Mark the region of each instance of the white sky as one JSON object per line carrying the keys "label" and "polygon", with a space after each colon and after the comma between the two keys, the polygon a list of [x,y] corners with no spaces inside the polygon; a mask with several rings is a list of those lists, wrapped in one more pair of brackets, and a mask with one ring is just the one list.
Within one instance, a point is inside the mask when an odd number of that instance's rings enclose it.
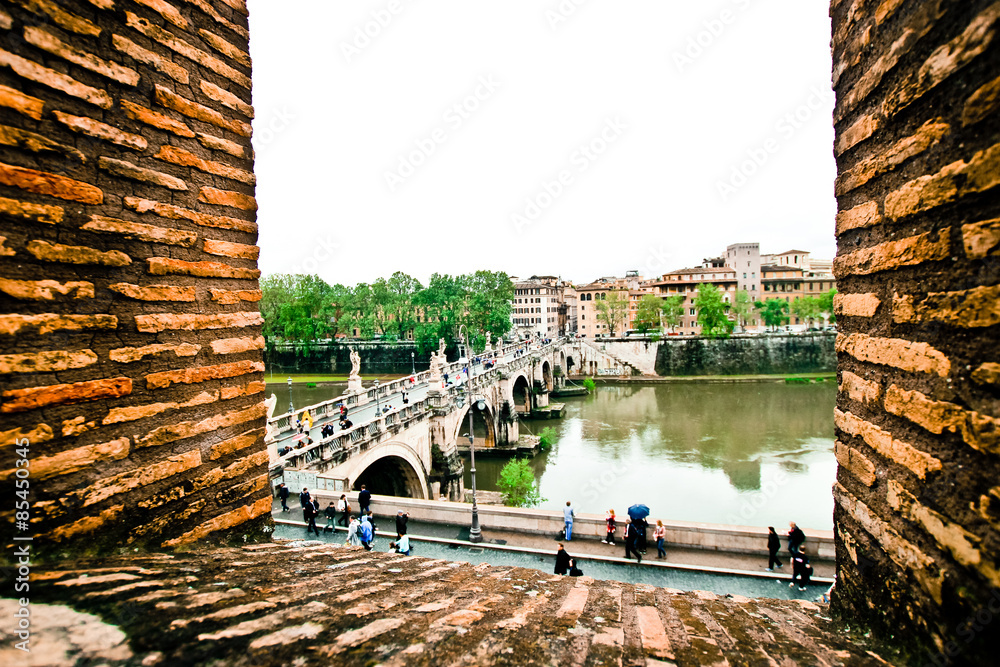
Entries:
{"label": "white sky", "polygon": [[[635,268],[646,277],[690,266],[736,242],[760,241],[762,253],[806,248],[819,258],[833,258],[835,203],[828,0],[562,0],[249,0],[255,107],[254,131],[262,272],[315,272],[331,283],[353,284],[404,270],[424,282],[432,272],[464,273],[479,269],[503,270],[513,275],[555,274],[580,283]],[[753,153],[762,166],[746,163],[747,176],[726,194],[720,189]],[[435,146],[428,158],[417,152],[419,144]],[[400,170],[400,159],[419,166]],[[558,7],[576,9],[564,19]],[[366,27],[375,37],[357,38]]]}

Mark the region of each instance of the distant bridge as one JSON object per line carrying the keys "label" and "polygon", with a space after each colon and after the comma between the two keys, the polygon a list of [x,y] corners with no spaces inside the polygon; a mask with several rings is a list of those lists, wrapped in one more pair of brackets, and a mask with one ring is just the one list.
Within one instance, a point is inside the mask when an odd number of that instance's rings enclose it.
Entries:
{"label": "distant bridge", "polygon": [[[453,361],[441,369],[450,382],[432,381],[432,372],[428,371],[345,395],[268,419],[272,476],[281,474],[294,492],[303,486],[326,491],[356,490],[364,483],[372,493],[427,499],[443,496],[456,500],[463,499],[463,463],[458,452],[460,437],[469,432],[468,415],[471,409],[476,449],[516,447],[520,438],[519,417],[549,405],[549,392],[561,387],[567,376],[582,364],[580,344],[560,338],[545,344],[515,344],[479,355],[481,362],[470,366],[471,378],[466,377],[466,365]],[[314,420],[310,435],[315,442],[280,456],[277,450],[297,439],[296,416],[308,409]],[[347,405],[352,426],[346,430],[339,430],[339,404]],[[331,422],[338,428],[334,434],[323,439],[318,435],[322,426]],[[392,409],[376,415],[376,409],[392,405]],[[401,402],[404,390],[410,403]]]}

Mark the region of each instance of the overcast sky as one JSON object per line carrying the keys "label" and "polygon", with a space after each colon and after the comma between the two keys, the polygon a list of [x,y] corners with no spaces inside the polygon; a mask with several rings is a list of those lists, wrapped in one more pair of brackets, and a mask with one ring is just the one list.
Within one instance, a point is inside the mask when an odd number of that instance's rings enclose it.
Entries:
{"label": "overcast sky", "polygon": [[425,282],[432,272],[465,273],[480,269],[503,270],[512,275],[553,274],[580,283],[637,268],[646,277],[694,265],[735,242],[760,241],[762,253],[802,248],[825,260],[834,257],[834,176],[828,0],[629,0],[493,0],[250,0],[257,191],[262,271],[316,273],[329,282],[352,284],[403,270]]}

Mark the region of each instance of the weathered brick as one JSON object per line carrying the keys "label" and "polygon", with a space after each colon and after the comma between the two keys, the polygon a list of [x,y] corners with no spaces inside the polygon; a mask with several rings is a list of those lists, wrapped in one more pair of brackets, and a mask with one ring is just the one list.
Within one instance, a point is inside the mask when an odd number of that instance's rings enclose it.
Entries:
{"label": "weathered brick", "polygon": [[133,421],[160,414],[167,411],[203,405],[219,401],[219,393],[203,392],[184,402],[164,402],[111,409],[102,421],[102,425],[108,425]]}
{"label": "weathered brick", "polygon": [[241,301],[256,302],[261,300],[262,296],[261,290],[229,290],[210,288],[211,300],[224,305],[234,305]]}
{"label": "weathered brick", "polygon": [[910,372],[933,373],[946,378],[951,370],[951,363],[945,355],[928,344],[908,341],[903,339],[872,337],[865,334],[852,334],[848,335],[838,334],[836,341],[836,352],[850,354],[860,361],[890,366]]}
{"label": "weathered brick", "polygon": [[965,224],[961,227],[964,247],[967,256],[972,259],[981,259],[998,254],[998,246],[1000,246],[1000,218],[973,223]]}
{"label": "weathered brick", "polygon": [[100,168],[114,175],[123,177],[164,187],[173,190],[187,190],[187,185],[183,180],[167,174],[138,166],[126,161],[101,156],[97,162]]}
{"label": "weathered brick", "polygon": [[891,434],[872,424],[857,417],[850,412],[845,412],[835,409],[835,425],[844,432],[852,436],[859,436],[873,449],[883,456],[907,468],[920,478],[925,479],[928,473],[942,470],[942,465],[939,459],[919,450],[907,443],[894,439]]}
{"label": "weathered brick", "polygon": [[266,408],[263,402],[246,409],[218,414],[197,422],[184,422],[160,427],[143,436],[136,436],[136,446],[141,447],[160,446],[205,433],[264,418],[266,414]]}
{"label": "weathered brick", "polygon": [[203,79],[200,83],[201,89],[205,95],[229,108],[240,112],[249,118],[254,118],[254,111],[252,106],[244,102],[237,96]]}
{"label": "weathered brick", "polygon": [[137,72],[113,62],[105,61],[91,54],[68,45],[55,35],[41,28],[30,26],[24,28],[24,38],[30,44],[81,67],[123,84],[136,87],[140,78]]}
{"label": "weathered brick", "polygon": [[256,181],[252,173],[221,163],[202,159],[186,150],[171,146],[162,146],[154,157],[173,164],[190,167],[203,172],[235,180],[252,186]]}
{"label": "weathered brick", "polygon": [[52,88],[71,96],[105,109],[110,109],[113,103],[111,97],[104,91],[83,84],[66,75],[44,67],[7,51],[0,49],[0,66],[9,67],[19,76]]}
{"label": "weathered brick", "polygon": [[256,233],[258,227],[255,223],[228,217],[211,215],[151,200],[134,197],[125,197],[124,202],[127,207],[140,213],[152,212],[161,217],[178,220],[188,220],[200,226],[234,230],[251,233]]}
{"label": "weathered brick", "polygon": [[248,259],[258,259],[260,250],[258,246],[223,241],[210,239],[205,239],[203,243],[203,251],[209,254],[226,257]]}
{"label": "weathered brick", "polygon": [[75,437],[83,433],[96,428],[98,424],[94,421],[87,422],[85,416],[79,416],[70,420],[65,420],[62,422],[61,431],[63,437]]}
{"label": "weathered brick", "polygon": [[83,230],[99,233],[112,233],[123,237],[147,242],[185,247],[191,247],[197,239],[197,234],[189,231],[165,228],[112,218],[96,215],[92,215],[89,222],[81,226]]}
{"label": "weathered brick", "polygon": [[266,383],[261,381],[253,381],[244,385],[234,386],[225,386],[221,388],[220,396],[222,400],[229,400],[240,397],[254,395],[266,391]]}
{"label": "weathered brick", "polygon": [[125,472],[99,481],[88,487],[67,493],[68,498],[80,501],[83,508],[103,501],[110,497],[136,489],[199,467],[202,463],[200,451],[196,449],[179,455],[169,457],[152,465]]}
{"label": "weathered brick", "polygon": [[841,372],[841,382],[839,386],[839,391],[848,395],[853,400],[861,402],[870,405],[877,405],[881,398],[882,391],[880,385],[876,382],[868,381],[849,371],[845,370]]}
{"label": "weathered brick", "polygon": [[189,117],[223,128],[245,137],[250,137],[252,133],[251,125],[235,120],[228,119],[220,113],[208,107],[194,102],[174,93],[163,86],[157,85],[155,89],[155,98],[158,104]]}
{"label": "weathered brick", "polygon": [[962,120],[963,126],[973,125],[993,115],[1000,107],[1000,76],[976,90],[968,99],[963,109]]}
{"label": "weathered brick", "polygon": [[981,364],[976,370],[972,372],[971,377],[976,384],[987,385],[993,385],[1000,384],[1000,364],[991,362],[987,362]]}
{"label": "weathered brick", "polygon": [[930,293],[923,299],[918,301],[911,295],[893,296],[893,320],[897,323],[916,323],[935,322],[961,328],[977,328],[988,327],[1000,323],[1000,286],[974,288],[950,292]]}
{"label": "weathered brick", "polygon": [[170,23],[184,30],[188,29],[188,22],[180,13],[177,8],[162,0],[134,0],[139,4],[143,5],[151,9],[157,13]]}
{"label": "weathered brick", "polygon": [[96,37],[100,35],[101,29],[90,21],[65,11],[55,2],[48,0],[17,0],[20,5],[37,14],[43,14],[47,16],[62,28],[81,35]]}
{"label": "weathered brick", "polygon": [[960,434],[964,442],[978,451],[995,454],[1000,453],[1000,420],[978,412],[967,410],[956,404],[932,399],[918,391],[907,391],[892,384],[886,392],[884,406],[888,412],[909,420],[934,434],[940,435],[945,431]]}
{"label": "weathered brick", "polygon": [[109,289],[136,300],[149,301],[191,302],[196,300],[196,291],[194,287],[190,286],[157,285],[141,286],[125,283],[118,283],[107,286]]}
{"label": "weathered brick", "polygon": [[137,61],[153,67],[178,82],[186,85],[189,81],[189,75],[186,69],[159,55],[143,48],[125,37],[115,34],[112,38],[112,43],[115,49],[131,57]]}
{"label": "weathered brick", "polygon": [[130,12],[126,12],[126,21],[128,26],[135,29],[146,36],[187,58],[203,66],[249,90],[251,89],[251,81],[249,77],[207,53],[178,38],[171,33]]}
{"label": "weathered brick", "polygon": [[261,272],[257,269],[249,269],[234,267],[218,262],[191,262],[161,257],[147,258],[148,270],[151,275],[167,275],[171,274],[204,277],[232,278],[243,279],[257,279]]}
{"label": "weathered brick", "polygon": [[[908,266],[914,266],[930,261],[938,261],[946,259],[950,256],[950,228],[944,228],[935,233],[929,232],[896,241],[890,241],[845,254],[839,254],[834,261],[834,271],[838,278],[850,275],[867,275],[878,272],[892,270]],[[936,233],[937,240],[931,240]]]}
{"label": "weathered brick", "polygon": [[9,14],[2,10],[0,10],[0,29],[9,30],[12,28],[13,23],[13,19]]}
{"label": "weathered brick", "polygon": [[220,0],[225,4],[231,8],[244,15],[248,15],[248,10],[246,4],[243,0]]}
{"label": "weathered brick", "polygon": [[880,123],[878,118],[872,115],[864,115],[856,121],[848,128],[839,134],[836,142],[835,155],[839,156],[871,136],[878,128]]}
{"label": "weathered brick", "polygon": [[80,331],[94,329],[116,329],[118,322],[117,317],[109,315],[68,315],[48,314],[32,315],[10,314],[0,316],[0,335],[15,335],[26,329],[35,329],[38,334],[45,334],[63,330],[68,331]]}
{"label": "weathered brick", "polygon": [[109,353],[109,358],[113,361],[121,363],[130,363],[141,360],[147,356],[156,355],[171,352],[178,357],[187,357],[196,356],[201,349],[201,345],[187,343],[179,344],[153,344],[141,347],[127,347],[112,349]]}
{"label": "weathered brick", "polygon": [[153,373],[146,376],[147,389],[158,389],[167,388],[174,384],[192,384],[217,379],[236,377],[250,373],[264,372],[264,362],[244,361],[209,366],[201,366],[176,370]]}
{"label": "weathered brick", "polygon": [[248,68],[252,67],[252,62],[250,56],[240,48],[226,41],[219,36],[204,29],[199,29],[198,33],[206,43],[210,45],[214,50]]}
{"label": "weathered brick", "polygon": [[86,204],[103,204],[103,192],[95,186],[55,174],[0,163],[0,185],[15,187],[28,192]]}
{"label": "weathered brick", "polygon": [[244,148],[240,145],[234,142],[218,137],[198,132],[197,139],[204,147],[215,150],[220,150],[231,155],[241,158],[245,156]]}
{"label": "weathered brick", "polygon": [[130,394],[132,390],[132,382],[130,378],[121,377],[66,384],[61,384],[3,391],[0,395],[4,399],[0,409],[1,413],[17,413],[57,405],[67,405],[96,400],[121,397]]}
{"label": "weathered brick", "polygon": [[185,0],[189,3],[197,7],[219,24],[239,35],[244,39],[249,39],[249,31],[244,27],[233,23],[224,17],[206,0]]}
{"label": "weathered brick", "polygon": [[43,100],[29,96],[19,91],[9,87],[0,85],[0,106],[10,108],[35,120],[41,120],[44,104]]}
{"label": "weathered brick", "polygon": [[194,138],[195,134],[185,123],[125,100],[119,100],[123,109],[130,118],[134,119],[156,128],[167,131],[182,137]]}
{"label": "weathered brick", "polygon": [[860,481],[867,486],[872,487],[877,479],[874,464],[862,454],[855,449],[848,447],[839,441],[835,441],[835,455],[840,466],[848,470]]}
{"label": "weathered brick", "polygon": [[64,209],[58,206],[44,205],[21,201],[0,196],[0,214],[10,217],[47,224],[57,224],[62,222],[64,217]]}
{"label": "weathered brick", "polygon": [[269,456],[267,451],[259,451],[244,458],[224,468],[216,468],[191,481],[193,491],[217,485],[221,481],[238,477],[255,468],[267,466]]}
{"label": "weathered brick", "polygon": [[41,153],[54,153],[77,165],[83,165],[86,161],[85,156],[79,151],[74,148],[53,141],[39,134],[7,126],[0,125],[0,144],[19,148],[26,151]]}
{"label": "weathered brick", "polygon": [[51,372],[83,368],[97,363],[98,357],[91,349],[76,351],[47,351],[31,353],[0,355],[0,374],[22,373]]}
{"label": "weathered brick", "polygon": [[977,153],[967,162],[960,160],[947,165],[935,174],[923,176],[909,182],[897,190],[887,195],[885,201],[885,215],[891,219],[895,220],[929,210],[953,201],[963,196],[987,191],[1000,184],[1000,145],[995,145],[988,149]]}
{"label": "weathered brick", "polygon": [[838,177],[835,190],[837,196],[847,193],[885,172],[893,170],[907,160],[927,150],[934,145],[949,132],[951,126],[939,120],[929,120],[916,133],[897,142],[884,152],[861,161],[854,167]]}
{"label": "weathered brick", "polygon": [[204,538],[213,532],[233,527],[249,521],[271,511],[271,499],[268,497],[257,500],[254,504],[239,508],[215,517],[178,537],[163,542],[162,547],[172,547],[195,542]]}
{"label": "weathered brick", "polygon": [[54,542],[58,542],[81,535],[92,533],[108,523],[117,521],[124,510],[124,505],[116,505],[102,511],[96,516],[84,517],[74,522],[56,527],[49,532],[48,537]]}
{"label": "weathered brick", "polygon": [[264,349],[265,345],[263,336],[259,336],[254,338],[248,337],[222,339],[218,339],[211,342],[211,347],[214,354],[224,355]]}
{"label": "weathered brick", "polygon": [[45,261],[75,264],[97,265],[119,267],[131,264],[131,258],[118,250],[102,251],[83,246],[70,246],[58,244],[52,244],[46,241],[32,240],[26,247],[27,251],[37,259]]}
{"label": "weathered brick", "polygon": [[16,251],[14,249],[8,248],[6,246],[7,237],[3,236],[0,236],[0,257],[7,257],[16,255]]}
{"label": "weathered brick", "polygon": [[219,492],[215,496],[216,503],[227,504],[237,500],[242,500],[255,494],[259,491],[267,487],[268,481],[268,475],[264,474],[245,482],[231,486]]}
{"label": "weathered brick", "polygon": [[873,317],[881,303],[877,295],[873,293],[867,293],[847,294],[839,293],[834,296],[834,312],[836,316]]}
{"label": "weathered brick", "polygon": [[260,326],[263,322],[259,312],[239,312],[235,313],[199,314],[175,314],[167,313],[135,316],[138,330],[145,333],[156,333],[168,330],[192,330],[234,328]]}
{"label": "weathered brick", "polygon": [[31,467],[32,478],[41,481],[54,477],[73,473],[88,468],[97,462],[121,460],[127,457],[130,451],[130,441],[126,436],[109,442],[85,446],[63,451],[52,456],[32,458]]}
{"label": "weathered brick", "polygon": [[253,211],[257,211],[257,203],[254,197],[237,192],[221,190],[209,187],[200,187],[198,200],[206,203]]}
{"label": "weathered brick", "polygon": [[70,296],[75,299],[88,298],[94,298],[94,287],[93,283],[81,281],[71,281],[64,283],[52,280],[28,281],[0,278],[0,291],[14,298],[25,300],[49,301],[57,299],[57,295]]}
{"label": "weathered brick", "polygon": [[263,433],[263,429],[255,429],[248,432],[216,444],[211,447],[209,457],[213,461],[233,453],[252,446],[256,444]]}
{"label": "weathered brick", "polygon": [[43,423],[39,423],[32,427],[25,426],[3,431],[0,431],[0,447],[14,446],[25,441],[32,445],[38,444],[52,440],[54,436],[52,428],[48,425]]}
{"label": "weathered brick", "polygon": [[122,131],[112,126],[90,118],[75,116],[58,111],[52,111],[55,119],[72,130],[88,136],[108,141],[115,144],[140,151],[147,149],[148,142],[142,136]]}

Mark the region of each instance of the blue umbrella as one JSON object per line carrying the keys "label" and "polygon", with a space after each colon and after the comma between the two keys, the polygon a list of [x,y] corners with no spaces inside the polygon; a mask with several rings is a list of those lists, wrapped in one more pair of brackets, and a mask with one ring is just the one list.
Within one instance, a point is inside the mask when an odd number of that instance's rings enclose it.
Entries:
{"label": "blue umbrella", "polygon": [[649,516],[650,512],[649,508],[643,504],[636,504],[628,508],[628,516],[634,520],[644,519]]}

